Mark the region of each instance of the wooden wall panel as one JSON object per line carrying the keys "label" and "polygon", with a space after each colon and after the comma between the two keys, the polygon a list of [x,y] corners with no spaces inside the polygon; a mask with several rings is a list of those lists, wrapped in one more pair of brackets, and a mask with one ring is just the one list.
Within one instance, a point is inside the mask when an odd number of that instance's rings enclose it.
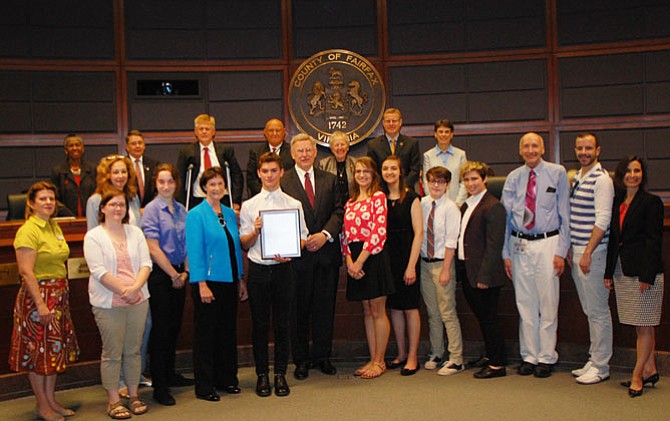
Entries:
{"label": "wooden wall panel", "polygon": [[557,0],[557,20],[559,45],[563,46],[599,42],[606,42],[627,41],[666,37],[670,36],[670,27],[666,24],[670,19],[670,4],[664,0],[642,0],[633,2],[624,0],[597,0],[593,1],[571,0]]}
{"label": "wooden wall panel", "polygon": [[4,0],[0,6],[0,57],[33,58],[66,59],[110,59],[114,57],[113,2],[106,0],[91,0],[82,3],[74,0],[55,1],[43,0],[24,1],[18,0]]}
{"label": "wooden wall panel", "polygon": [[438,2],[427,0],[408,2],[397,0],[388,0],[390,54],[394,55],[440,53],[467,51],[487,51],[499,49],[507,49],[541,47],[545,45],[545,13],[544,4],[530,0],[516,0],[504,2],[489,0],[475,2],[464,0],[445,2]]}
{"label": "wooden wall panel", "polygon": [[292,4],[294,56],[298,58],[306,58],[320,51],[331,49],[345,49],[353,51],[365,56],[373,56],[377,54],[377,25],[376,0],[330,0],[326,1],[294,0]]}

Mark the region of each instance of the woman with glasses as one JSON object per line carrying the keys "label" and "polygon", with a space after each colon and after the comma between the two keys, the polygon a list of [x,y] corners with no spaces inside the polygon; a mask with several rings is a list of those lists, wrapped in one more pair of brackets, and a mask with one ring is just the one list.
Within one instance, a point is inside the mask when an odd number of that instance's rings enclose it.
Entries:
{"label": "woman with glasses", "polygon": [[154,400],[163,405],[174,405],[175,401],[169,390],[169,386],[183,386],[192,385],[193,381],[175,373],[176,345],[181,326],[185,299],[185,284],[189,276],[186,254],[185,234],[186,208],[174,199],[175,192],[179,187],[177,170],[171,165],[162,163],[155,167],[152,183],[157,195],[145,208],[142,217],[142,228],[147,241],[154,266],[148,281],[150,295],[150,310],[153,323],[150,335],[150,363]]}
{"label": "woman with glasses", "polygon": [[186,244],[190,273],[191,292],[194,309],[194,327],[193,360],[195,379],[195,393],[197,398],[208,401],[219,401],[218,389],[230,394],[236,394],[240,392],[237,374],[237,335],[236,331],[237,299],[245,300],[247,296],[245,286],[239,282],[243,274],[242,256],[236,214],[231,208],[221,205],[220,201],[226,191],[224,171],[219,167],[212,167],[204,171],[200,179],[200,186],[206,194],[205,200],[190,210],[186,218]]}
{"label": "woman with glasses", "polygon": [[127,157],[120,155],[110,155],[101,159],[97,168],[97,185],[94,194],[87,200],[86,207],[87,229],[90,230],[99,225],[98,218],[98,213],[101,197],[106,190],[113,189],[120,190],[125,194],[129,206],[128,210],[129,216],[129,224],[140,227],[140,202],[137,193],[135,177],[136,177],[131,160]]}
{"label": "woman with glasses", "polygon": [[[90,305],[102,339],[101,376],[103,388],[107,390],[108,401],[107,414],[114,419],[123,419],[142,414],[148,410],[147,404],[140,400],[138,393],[141,371],[141,347],[149,306],[148,302],[149,292],[146,283],[152,268],[152,264],[146,240],[140,229],[128,224],[129,216],[127,196],[123,191],[111,189],[102,193],[98,212],[100,225],[88,231],[84,239],[84,255],[91,274],[88,287]],[[122,372],[128,389],[129,401],[127,406],[120,401],[119,386]]]}
{"label": "woman with glasses", "polygon": [[64,372],[68,365],[76,361],[79,350],[69,310],[69,288],[65,263],[70,251],[59,225],[52,219],[56,209],[56,187],[48,182],[37,182],[29,189],[26,199],[25,223],[18,229],[14,242],[17,264],[21,282],[14,309],[13,318],[14,322],[9,355],[9,366],[15,372],[26,372],[37,401],[35,415],[44,420],[60,421],[75,414],[73,410],[64,407],[55,400],[55,388],[57,374]]}
{"label": "woman with glasses", "polygon": [[379,186],[379,177],[374,161],[367,156],[356,161],[354,177],[355,181],[352,185],[350,200],[346,203],[343,228],[342,247],[347,269],[347,290],[346,295],[348,300],[362,302],[366,334],[370,355],[370,361],[362,367],[353,373],[367,380],[381,376],[386,370],[384,358],[390,333],[390,326],[385,307],[387,296],[395,291],[388,256],[385,249],[387,233],[387,207],[386,196]]}

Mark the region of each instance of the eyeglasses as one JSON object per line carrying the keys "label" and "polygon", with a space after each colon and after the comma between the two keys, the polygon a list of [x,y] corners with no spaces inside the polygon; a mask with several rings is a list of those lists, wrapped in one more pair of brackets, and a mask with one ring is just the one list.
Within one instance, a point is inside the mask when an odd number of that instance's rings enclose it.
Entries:
{"label": "eyeglasses", "polygon": [[122,209],[126,208],[126,204],[124,203],[114,203],[108,202],[106,206],[110,207],[111,208],[117,208]]}
{"label": "eyeglasses", "polygon": [[426,184],[441,185],[447,184],[447,181],[443,179],[434,179],[432,180],[428,180]]}

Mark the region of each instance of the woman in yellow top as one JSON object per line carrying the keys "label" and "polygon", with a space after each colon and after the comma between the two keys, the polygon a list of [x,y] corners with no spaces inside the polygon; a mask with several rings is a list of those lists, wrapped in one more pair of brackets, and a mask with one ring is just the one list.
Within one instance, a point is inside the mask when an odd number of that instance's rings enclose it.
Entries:
{"label": "woman in yellow top", "polygon": [[49,421],[63,420],[65,416],[74,416],[74,411],[63,407],[55,399],[56,375],[65,371],[68,364],[77,360],[79,349],[70,314],[68,281],[65,263],[70,251],[59,225],[51,219],[56,209],[56,187],[48,182],[36,182],[27,192],[26,221],[17,232],[14,243],[21,284],[14,308],[12,340],[9,360],[10,368],[18,372],[26,372],[37,400],[36,415],[42,419]]}

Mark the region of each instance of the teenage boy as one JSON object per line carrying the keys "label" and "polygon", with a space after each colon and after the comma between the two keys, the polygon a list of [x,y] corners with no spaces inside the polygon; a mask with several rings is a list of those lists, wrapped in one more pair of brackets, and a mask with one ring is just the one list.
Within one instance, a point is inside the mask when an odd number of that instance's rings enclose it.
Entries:
{"label": "teenage boy", "polygon": [[290,390],[285,377],[288,363],[290,336],[290,319],[293,294],[293,286],[290,259],[277,255],[271,260],[264,260],[259,236],[263,228],[260,210],[285,209],[298,209],[300,217],[301,249],[309,233],[305,221],[301,202],[284,193],[280,187],[280,180],[284,173],[279,155],[268,151],[259,157],[257,173],[262,183],[262,189],[258,194],[243,203],[240,212],[240,238],[242,246],[248,250],[248,266],[247,287],[252,319],[252,339],[257,378],[256,392],[258,396],[265,397],[271,394],[269,379],[268,346],[268,338],[271,317],[274,327],[275,354],[274,359],[274,386],[276,396],[288,396]]}
{"label": "teenage boy", "polygon": [[458,207],[446,194],[452,176],[449,170],[441,166],[437,166],[430,169],[427,173],[429,196],[422,198],[421,204],[423,213],[424,231],[421,253],[421,290],[429,318],[429,335],[431,347],[431,354],[424,367],[430,370],[436,369],[442,360],[444,352],[444,327],[446,327],[448,342],[449,357],[439,370],[438,375],[452,375],[464,370],[462,352],[462,338],[461,329],[456,309],[455,290],[456,282],[453,263],[459,234],[461,217]]}

